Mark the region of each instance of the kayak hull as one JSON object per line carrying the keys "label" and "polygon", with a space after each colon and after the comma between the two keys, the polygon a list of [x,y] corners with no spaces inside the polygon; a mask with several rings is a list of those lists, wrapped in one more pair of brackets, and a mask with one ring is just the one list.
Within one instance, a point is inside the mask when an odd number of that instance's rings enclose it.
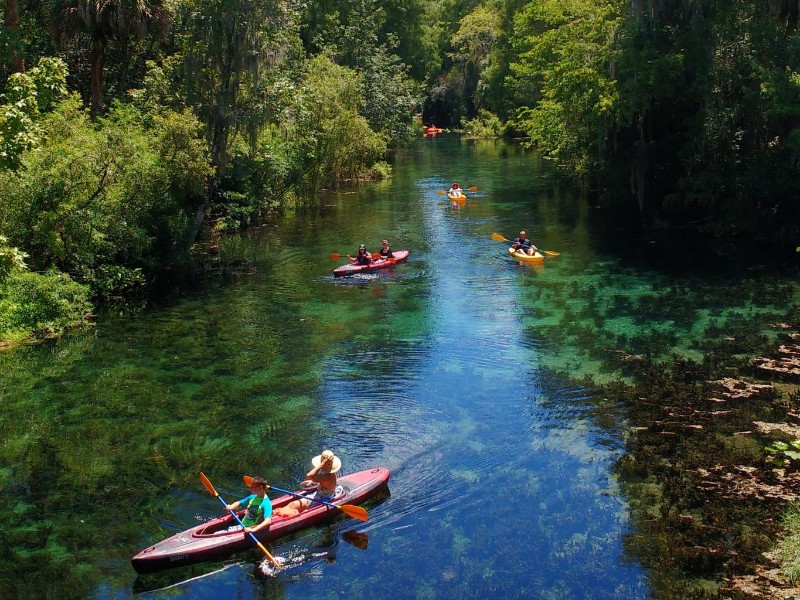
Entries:
{"label": "kayak hull", "polygon": [[[359,265],[354,262],[339,267],[333,270],[334,277],[350,276],[359,273],[363,273],[388,268],[394,264],[387,260],[376,260],[367,265]],[[395,263],[406,261],[410,253],[407,250],[397,251],[391,253]]]}
{"label": "kayak hull", "polygon": [[[227,528],[238,523],[228,514],[193,527],[159,542],[137,553],[131,560],[133,568],[140,574],[156,572],[171,568],[184,566],[206,561],[223,559],[234,553],[256,547],[251,537],[242,531],[226,532]],[[278,539],[304,528],[321,524],[331,520],[343,513],[339,509],[313,502],[306,510],[292,517],[274,517],[268,530],[255,534],[262,543]],[[336,505],[363,503],[377,495],[388,483],[390,472],[387,468],[379,467],[340,477],[337,482],[345,489],[344,495],[331,502]],[[283,506],[297,498],[287,494],[271,500],[274,509]]]}
{"label": "kayak hull", "polygon": [[466,202],[466,196],[463,194],[459,196],[451,195],[453,194],[448,193],[448,199],[452,202],[458,203],[462,203]]}
{"label": "kayak hull", "polygon": [[508,253],[515,259],[523,262],[530,263],[538,263],[544,261],[544,256],[537,251],[533,255],[529,255],[524,252],[520,252],[509,246]]}

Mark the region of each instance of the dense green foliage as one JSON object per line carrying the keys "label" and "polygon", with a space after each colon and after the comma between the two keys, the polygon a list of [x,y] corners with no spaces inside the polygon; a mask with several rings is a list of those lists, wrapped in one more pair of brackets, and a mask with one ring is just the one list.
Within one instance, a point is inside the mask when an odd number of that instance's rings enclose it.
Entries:
{"label": "dense green foliage", "polygon": [[[301,197],[313,198],[320,186],[336,185],[341,181],[387,175],[387,151],[413,137],[412,123],[419,106],[419,87],[394,49],[407,53],[416,48],[414,21],[399,38],[389,30],[397,23],[367,0],[353,5],[353,23],[336,13],[325,21],[330,42],[312,53],[300,34],[315,27],[303,18],[325,7],[311,3],[303,12],[293,2],[201,2],[194,0],[95,3],[82,0],[52,0],[39,4],[11,4],[0,44],[7,80],[0,101],[0,235],[6,235],[5,249],[25,258],[31,273],[10,272],[0,283],[0,292],[7,300],[0,314],[0,331],[56,332],[84,320],[86,293],[96,300],[124,296],[162,274],[186,268],[197,241],[246,224]],[[43,309],[25,313],[13,308],[27,303],[45,308],[43,289],[74,286],[84,294],[64,310],[65,322],[48,317]],[[374,12],[366,39],[353,37]],[[47,278],[38,291],[30,282],[39,277]]]}
{"label": "dense green foliage", "polygon": [[[462,128],[469,137],[523,136],[544,155],[581,177],[592,177],[605,204],[637,216],[643,226],[696,226],[723,237],[745,234],[777,238],[782,247],[795,248],[800,229],[800,42],[796,14],[784,3],[703,0],[691,3],[568,0],[356,0],[344,4],[333,0],[246,2],[188,0],[96,3],[80,0],[50,0],[44,3],[9,3],[0,44],[4,85],[0,123],[0,194],[9,201],[0,210],[0,233],[29,258],[34,271],[53,267],[90,287],[93,298],[119,294],[191,260],[194,242],[254,222],[268,212],[313,199],[320,187],[387,174],[386,160],[394,148],[415,138],[420,109],[425,123]],[[80,110],[77,96],[92,112]]]}

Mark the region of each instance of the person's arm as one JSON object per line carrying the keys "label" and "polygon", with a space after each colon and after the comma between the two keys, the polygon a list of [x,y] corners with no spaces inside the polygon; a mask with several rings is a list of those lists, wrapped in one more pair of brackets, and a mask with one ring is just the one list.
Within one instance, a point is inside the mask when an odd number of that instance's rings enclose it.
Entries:
{"label": "person's arm", "polygon": [[256,533],[264,529],[268,529],[271,523],[271,517],[265,519],[260,523],[253,527],[245,528],[245,531],[252,533]]}
{"label": "person's arm", "polygon": [[226,504],[224,508],[228,511],[233,511],[237,510],[240,506],[242,501],[241,500],[230,504]]}
{"label": "person's arm", "polygon": [[333,456],[329,460],[321,461],[319,465],[313,468],[307,473],[306,477],[313,482],[320,483],[316,478],[320,471],[324,468],[328,467],[332,464]]}

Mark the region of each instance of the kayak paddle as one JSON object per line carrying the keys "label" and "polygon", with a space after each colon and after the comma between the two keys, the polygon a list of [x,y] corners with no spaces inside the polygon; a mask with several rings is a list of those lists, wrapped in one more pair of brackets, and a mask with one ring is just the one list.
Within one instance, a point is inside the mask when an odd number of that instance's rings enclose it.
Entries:
{"label": "kayak paddle", "polygon": [[[342,505],[338,505],[325,501],[312,498],[293,492],[272,486],[267,484],[265,488],[275,490],[298,498],[305,499],[338,509],[353,518],[365,521],[369,520],[367,512],[364,508],[354,505],[346,504]],[[251,476],[243,475],[244,484],[249,487],[253,480]]]}
{"label": "kayak paddle", "polygon": [[[507,243],[512,241],[497,233],[493,233],[491,237],[493,240],[498,241],[507,242]],[[547,256],[555,257],[560,256],[560,252],[542,250],[538,248],[538,252],[539,252]]]}
{"label": "kayak paddle", "polygon": [[356,547],[363,550],[366,550],[368,546],[368,534],[362,532],[358,532],[354,530],[349,530],[342,533],[342,539],[347,542]]}
{"label": "kayak paddle", "polygon": [[[337,253],[333,253],[329,256],[334,260],[338,260],[342,258],[343,257],[339,254]],[[397,263],[396,259],[392,258],[383,259],[387,261],[393,265]],[[380,260],[373,255],[373,259],[370,260]]]}
{"label": "kayak paddle", "polygon": [[[205,476],[203,472],[200,472],[200,477],[205,488],[214,496],[219,499],[223,506],[227,506],[227,504],[215,489],[209,479]],[[260,549],[276,568],[280,568],[281,564],[276,560],[256,537],[252,532],[247,532]],[[231,510],[230,513],[239,524],[245,529],[244,525],[234,510]],[[252,477],[250,481],[252,485]]]}
{"label": "kayak paddle", "polygon": [[[468,188],[467,187],[466,191],[474,192],[478,191],[478,190],[477,186],[472,186]],[[443,195],[448,194],[448,190],[438,190],[437,193],[439,195]]]}

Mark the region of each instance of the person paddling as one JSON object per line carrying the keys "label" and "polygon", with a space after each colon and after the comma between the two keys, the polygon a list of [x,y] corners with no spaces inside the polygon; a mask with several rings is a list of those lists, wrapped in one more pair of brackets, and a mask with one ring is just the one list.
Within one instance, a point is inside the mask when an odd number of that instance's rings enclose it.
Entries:
{"label": "person paddling", "polygon": [[384,239],[382,242],[382,246],[379,252],[380,257],[385,260],[386,259],[392,257],[393,252],[390,247],[388,240]]}
{"label": "person paddling", "polygon": [[458,198],[462,197],[463,193],[458,183],[454,182],[448,192],[448,197]]}
{"label": "person paddling", "polygon": [[519,237],[512,241],[511,247],[516,250],[521,251],[531,256],[539,249],[526,237],[526,233],[524,230],[520,232]]}
{"label": "person paddling", "polygon": [[355,261],[359,265],[369,265],[372,258],[372,255],[366,250],[366,245],[362,243],[359,248],[355,257],[348,254],[348,258],[353,261]]}
{"label": "person paddling", "polygon": [[[270,500],[266,495],[266,481],[261,475],[254,478],[250,487],[251,494],[240,500],[231,504],[227,504],[224,508],[228,511],[234,511],[240,508],[244,507],[246,511],[245,515],[241,520],[246,533],[256,533],[264,529],[268,529],[271,523],[271,519],[273,512]],[[241,526],[235,525],[227,530],[232,531],[236,529],[241,529]]]}
{"label": "person paddling", "polygon": [[[312,458],[312,469],[306,475],[307,479],[300,483],[304,486],[316,486],[315,490],[310,494],[308,498],[330,502],[343,493],[343,488],[337,484],[337,473],[341,468],[341,461],[331,450],[325,450],[319,455]],[[288,504],[275,510],[275,516],[292,517],[306,510],[311,503],[310,499],[306,498],[292,501]]]}

